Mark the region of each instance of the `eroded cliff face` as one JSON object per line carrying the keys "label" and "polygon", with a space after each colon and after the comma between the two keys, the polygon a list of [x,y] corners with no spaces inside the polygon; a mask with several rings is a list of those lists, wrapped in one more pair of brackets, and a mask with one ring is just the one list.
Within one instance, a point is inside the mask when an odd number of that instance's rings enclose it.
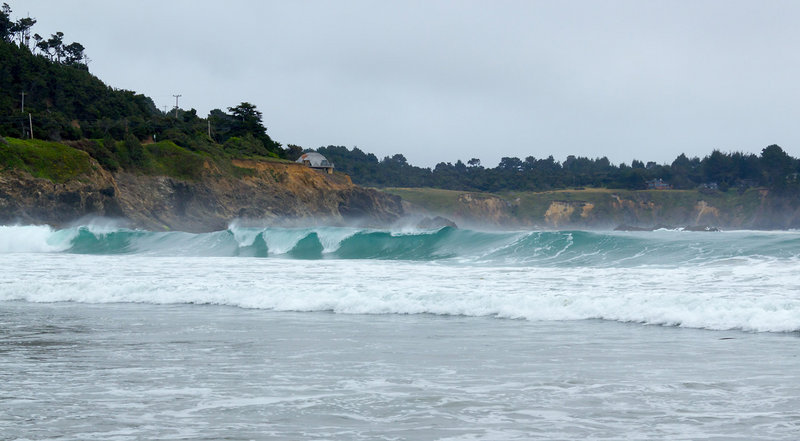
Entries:
{"label": "eroded cliff face", "polygon": [[594,204],[582,201],[577,202],[569,201],[552,201],[548,207],[543,219],[545,224],[550,227],[556,228],[588,222],[592,217],[592,211],[594,208]]}
{"label": "eroded cliff face", "polygon": [[15,170],[0,171],[0,223],[44,223],[61,224],[70,222],[86,215],[96,213],[111,217],[120,217],[124,216],[117,197],[118,189],[112,176],[94,161],[90,171],[75,179],[62,183],[55,183],[49,180],[35,178],[26,172]]}
{"label": "eroded cliff face", "polygon": [[[659,191],[617,191],[601,189],[514,193],[510,196],[501,197],[497,195],[453,192],[448,197],[451,202],[438,207],[431,203],[431,194],[425,190],[401,189],[400,193],[410,200],[410,207],[419,213],[438,214],[455,219],[459,225],[473,225],[518,228],[571,229],[613,229],[618,226],[647,229],[655,227],[708,227],[728,229],[777,229],[800,228],[800,200],[797,196],[774,194],[762,189],[751,189],[741,192],[708,192],[681,190]],[[447,199],[441,192],[437,196],[438,200]]]}
{"label": "eroded cliff face", "polygon": [[235,218],[256,222],[324,222],[334,224],[356,223],[376,226],[390,223],[402,216],[403,210],[400,198],[354,185],[348,177],[340,174],[328,175],[301,165],[248,160],[234,162],[241,172],[239,178],[223,173],[208,163],[201,179],[185,180],[162,176],[137,175],[123,172],[111,175],[94,162],[91,172],[63,184],[56,184],[44,179],[35,179],[23,171],[0,172],[0,222],[65,224],[85,216],[104,216],[124,219],[134,227],[155,230],[207,231],[225,229]]}
{"label": "eroded cliff face", "polygon": [[452,216],[463,222],[487,223],[493,225],[508,225],[514,222],[512,204],[501,198],[496,196],[481,194],[465,193],[458,196],[457,203],[457,207]]}
{"label": "eroded cliff face", "polygon": [[712,195],[701,196],[675,193],[663,193],[654,197],[652,193],[642,192],[629,192],[625,195],[613,194],[594,202],[582,201],[551,201],[542,219],[531,218],[527,219],[528,223],[553,228],[612,228],[619,225],[625,225],[639,227],[684,227],[705,226],[734,229],[748,228],[759,229],[778,229],[797,228],[800,224],[800,209],[796,203],[778,195],[771,195],[763,189],[757,196],[757,205],[753,204],[755,196],[743,197],[737,201]]}

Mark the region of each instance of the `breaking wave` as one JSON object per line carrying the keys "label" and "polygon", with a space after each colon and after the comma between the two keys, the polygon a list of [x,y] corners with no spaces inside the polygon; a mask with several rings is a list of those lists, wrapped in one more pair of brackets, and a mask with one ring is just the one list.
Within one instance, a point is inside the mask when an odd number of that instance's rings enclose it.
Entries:
{"label": "breaking wave", "polygon": [[437,230],[399,231],[330,227],[296,228],[244,228],[233,225],[226,230],[199,234],[180,232],[153,232],[103,226],[86,225],[56,230],[47,226],[0,226],[0,254],[15,253],[62,253],[98,255],[139,254],[154,256],[243,257],[306,259],[344,259],[397,260],[537,266],[620,266],[706,264],[732,259],[797,259],[800,255],[800,232],[727,232],[719,233],[668,231],[644,232],[532,231],[514,232],[484,232],[446,227]]}
{"label": "breaking wave", "polygon": [[533,320],[569,320],[598,319],[696,328],[778,332],[800,332],[800,278],[796,277],[800,256],[800,232],[714,232],[710,233],[670,231],[642,232],[534,231],[486,232],[446,228],[428,231],[397,231],[328,227],[304,228],[244,228],[232,226],[226,230],[200,234],[130,230],[109,226],[88,225],[62,229],[39,226],[0,226],[0,301],[113,303],[134,302],[161,304],[211,304],[282,311],[329,311],[348,314],[430,314],[480,316]]}

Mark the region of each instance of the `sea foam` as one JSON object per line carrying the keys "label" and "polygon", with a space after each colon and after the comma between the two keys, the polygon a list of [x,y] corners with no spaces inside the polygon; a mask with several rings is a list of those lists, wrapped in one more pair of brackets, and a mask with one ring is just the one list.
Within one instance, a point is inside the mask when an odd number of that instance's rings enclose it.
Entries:
{"label": "sea foam", "polygon": [[54,254],[31,254],[24,260],[15,255],[0,255],[5,280],[0,285],[0,301],[112,303],[116,302],[212,304],[283,311],[330,311],[347,314],[427,314],[477,316],[544,321],[597,319],[709,329],[739,329],[747,331],[791,332],[800,330],[800,282],[795,275],[796,262],[754,259],[721,265],[664,268],[518,267],[468,265],[402,261],[340,260],[245,259],[222,257],[197,257],[101,256]]}
{"label": "sea foam", "polygon": [[0,226],[0,254],[13,253],[35,253],[58,252],[67,250],[70,246],[72,240],[78,232],[76,230],[70,229],[56,231],[50,227],[46,226]]}
{"label": "sea foam", "polygon": [[246,228],[233,225],[227,230],[201,234],[131,230],[109,225],[87,225],[57,230],[46,226],[0,226],[0,301],[110,303],[121,302],[214,304],[285,311],[331,311],[350,314],[427,314],[481,316],[533,320],[573,320],[598,319],[695,328],[785,332],[800,331],[800,279],[795,275],[800,259],[800,232],[731,232],[722,234],[671,231],[634,233],[569,231],[482,232],[449,228],[418,232],[328,227],[294,228]]}

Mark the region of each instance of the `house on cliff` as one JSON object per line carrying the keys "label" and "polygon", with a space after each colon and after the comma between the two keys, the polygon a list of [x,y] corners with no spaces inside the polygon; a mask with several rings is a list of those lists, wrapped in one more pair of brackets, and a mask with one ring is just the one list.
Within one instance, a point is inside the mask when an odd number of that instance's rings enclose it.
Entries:
{"label": "house on cliff", "polygon": [[319,153],[315,152],[308,152],[301,155],[295,162],[298,163],[303,164],[311,168],[321,170],[329,174],[333,174],[334,165],[328,161],[326,157]]}
{"label": "house on cliff", "polygon": [[656,179],[652,180],[646,181],[648,190],[649,189],[660,190],[668,190],[672,188],[672,186],[668,183],[664,181],[660,178]]}

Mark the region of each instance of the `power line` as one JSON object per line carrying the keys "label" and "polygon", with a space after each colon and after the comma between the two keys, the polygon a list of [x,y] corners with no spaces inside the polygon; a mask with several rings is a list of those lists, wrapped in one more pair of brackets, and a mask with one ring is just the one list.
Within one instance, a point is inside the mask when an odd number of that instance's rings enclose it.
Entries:
{"label": "power line", "polygon": [[183,95],[179,94],[177,95],[172,95],[174,96],[176,100],[175,109],[175,118],[177,118],[179,106],[178,108],[178,99]]}

